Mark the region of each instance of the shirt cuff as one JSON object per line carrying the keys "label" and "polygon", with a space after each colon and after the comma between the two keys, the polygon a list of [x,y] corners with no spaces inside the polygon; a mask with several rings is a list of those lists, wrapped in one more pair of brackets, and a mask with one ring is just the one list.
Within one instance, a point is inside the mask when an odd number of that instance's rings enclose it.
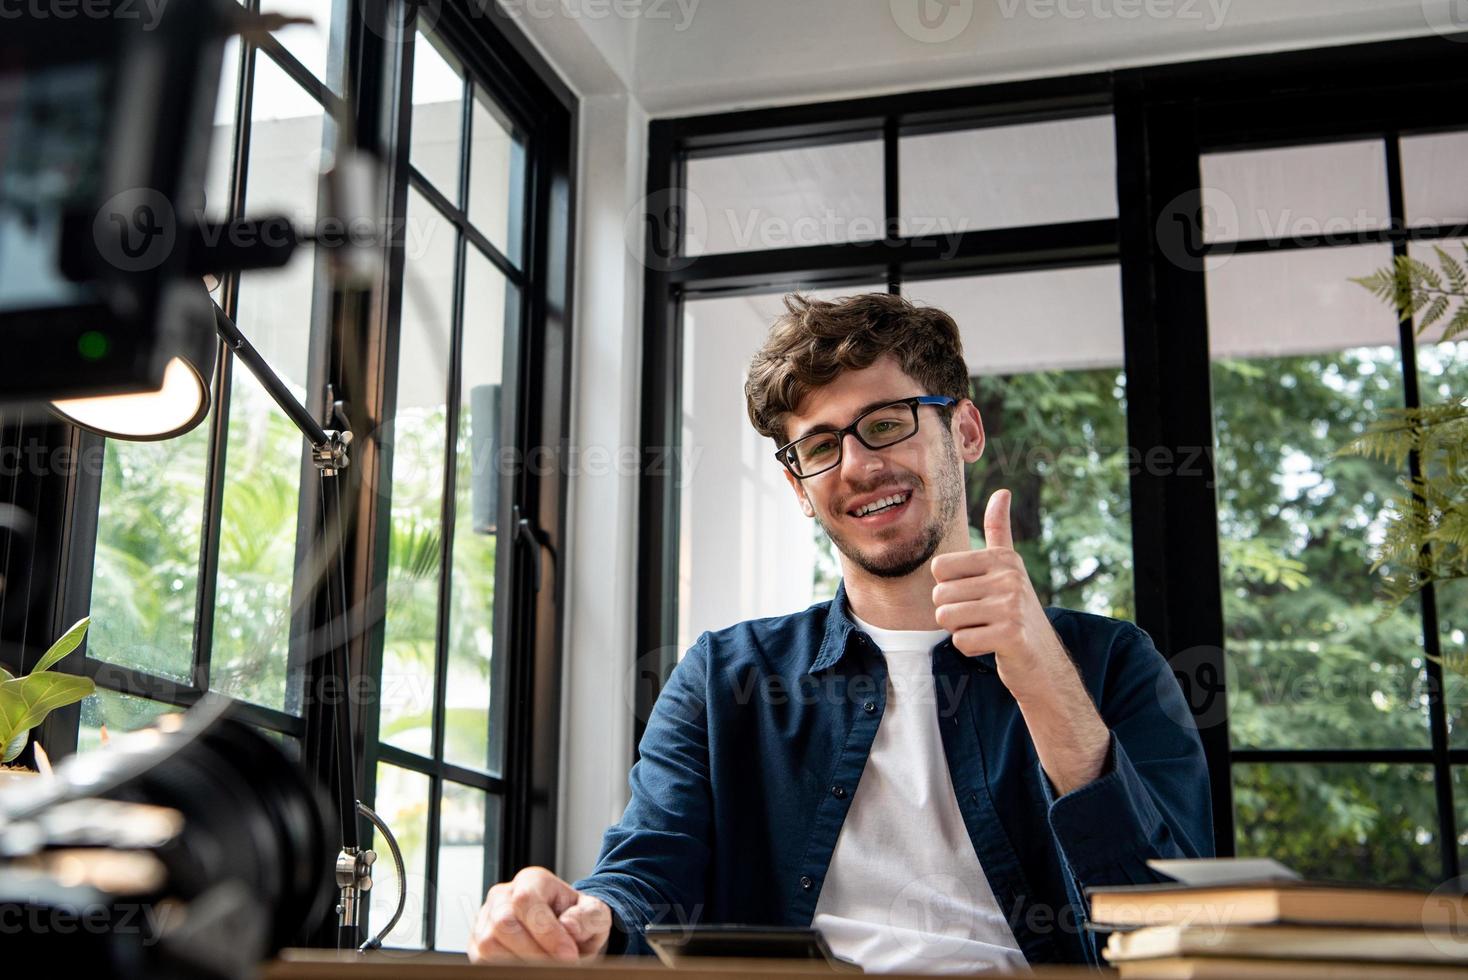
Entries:
{"label": "shirt cuff", "polygon": [[1048,813],[1050,827],[1076,877],[1084,884],[1094,871],[1137,862],[1144,865],[1165,825],[1148,790],[1113,731],[1101,775],[1088,784],[1059,797],[1040,763],[1035,763]]}
{"label": "shirt cuff", "polygon": [[619,897],[611,891],[588,884],[583,880],[572,884],[573,889],[583,894],[590,895],[606,903],[612,913],[612,924],[609,931],[605,955],[610,956],[631,955],[646,955],[651,953],[644,940],[640,930],[630,925],[632,918],[622,906]]}

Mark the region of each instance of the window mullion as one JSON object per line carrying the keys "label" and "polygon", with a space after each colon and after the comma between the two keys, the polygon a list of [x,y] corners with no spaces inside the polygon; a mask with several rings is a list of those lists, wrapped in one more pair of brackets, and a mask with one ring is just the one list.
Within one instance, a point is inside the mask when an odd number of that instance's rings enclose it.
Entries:
{"label": "window mullion", "polygon": [[[1429,581],[1419,593],[1427,684],[1427,702],[1443,880],[1457,879],[1460,867],[1449,750],[1449,735],[1445,701],[1445,681],[1441,658],[1441,639],[1435,588]],[[1412,409],[1421,407],[1416,351],[1416,325],[1414,317],[1410,314],[1399,317],[1400,343],[1405,408]],[[1407,228],[1399,135],[1393,130],[1385,134],[1388,189],[1392,229]],[[1408,456],[1409,474],[1414,482],[1422,477],[1420,455],[1415,450]],[[1391,246],[1394,262],[1409,255],[1406,239],[1396,238]]]}

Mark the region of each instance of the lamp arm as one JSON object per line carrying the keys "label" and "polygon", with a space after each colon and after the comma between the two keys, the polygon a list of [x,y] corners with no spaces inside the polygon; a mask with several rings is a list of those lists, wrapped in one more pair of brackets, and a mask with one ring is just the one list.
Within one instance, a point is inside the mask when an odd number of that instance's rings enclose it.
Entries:
{"label": "lamp arm", "polygon": [[258,351],[244,335],[233,321],[217,304],[213,303],[217,332],[232,353],[245,364],[267,392],[314,447],[328,446],[336,441],[291,392]]}

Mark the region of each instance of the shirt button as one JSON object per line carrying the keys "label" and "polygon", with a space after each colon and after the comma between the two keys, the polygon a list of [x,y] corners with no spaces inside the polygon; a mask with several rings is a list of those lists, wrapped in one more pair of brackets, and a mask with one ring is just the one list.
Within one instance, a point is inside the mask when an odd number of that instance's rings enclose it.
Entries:
{"label": "shirt button", "polygon": [[877,707],[874,701],[868,701],[863,704],[863,710],[869,714],[875,713]]}
{"label": "shirt button", "polygon": [[802,889],[808,891],[812,889],[813,885],[813,880],[808,876],[802,876],[799,880]]}
{"label": "shirt button", "polygon": [[838,785],[832,787],[831,792],[834,797],[838,799],[843,799],[847,796],[845,788],[839,785]]}

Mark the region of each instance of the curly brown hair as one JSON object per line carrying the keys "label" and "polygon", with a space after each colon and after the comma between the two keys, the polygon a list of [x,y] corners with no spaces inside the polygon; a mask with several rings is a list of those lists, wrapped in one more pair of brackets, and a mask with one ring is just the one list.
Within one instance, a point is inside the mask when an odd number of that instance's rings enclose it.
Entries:
{"label": "curly brown hair", "polygon": [[786,312],[775,321],[765,342],[751,362],[745,387],[748,415],[755,429],[781,446],[785,443],[785,422],[808,393],[833,381],[843,371],[864,369],[888,354],[926,390],[920,393],[948,396],[959,402],[970,397],[970,383],[957,324],[947,313],[935,308],[915,305],[901,296],[885,293],[865,293],[827,302],[796,294],[784,297]]}

